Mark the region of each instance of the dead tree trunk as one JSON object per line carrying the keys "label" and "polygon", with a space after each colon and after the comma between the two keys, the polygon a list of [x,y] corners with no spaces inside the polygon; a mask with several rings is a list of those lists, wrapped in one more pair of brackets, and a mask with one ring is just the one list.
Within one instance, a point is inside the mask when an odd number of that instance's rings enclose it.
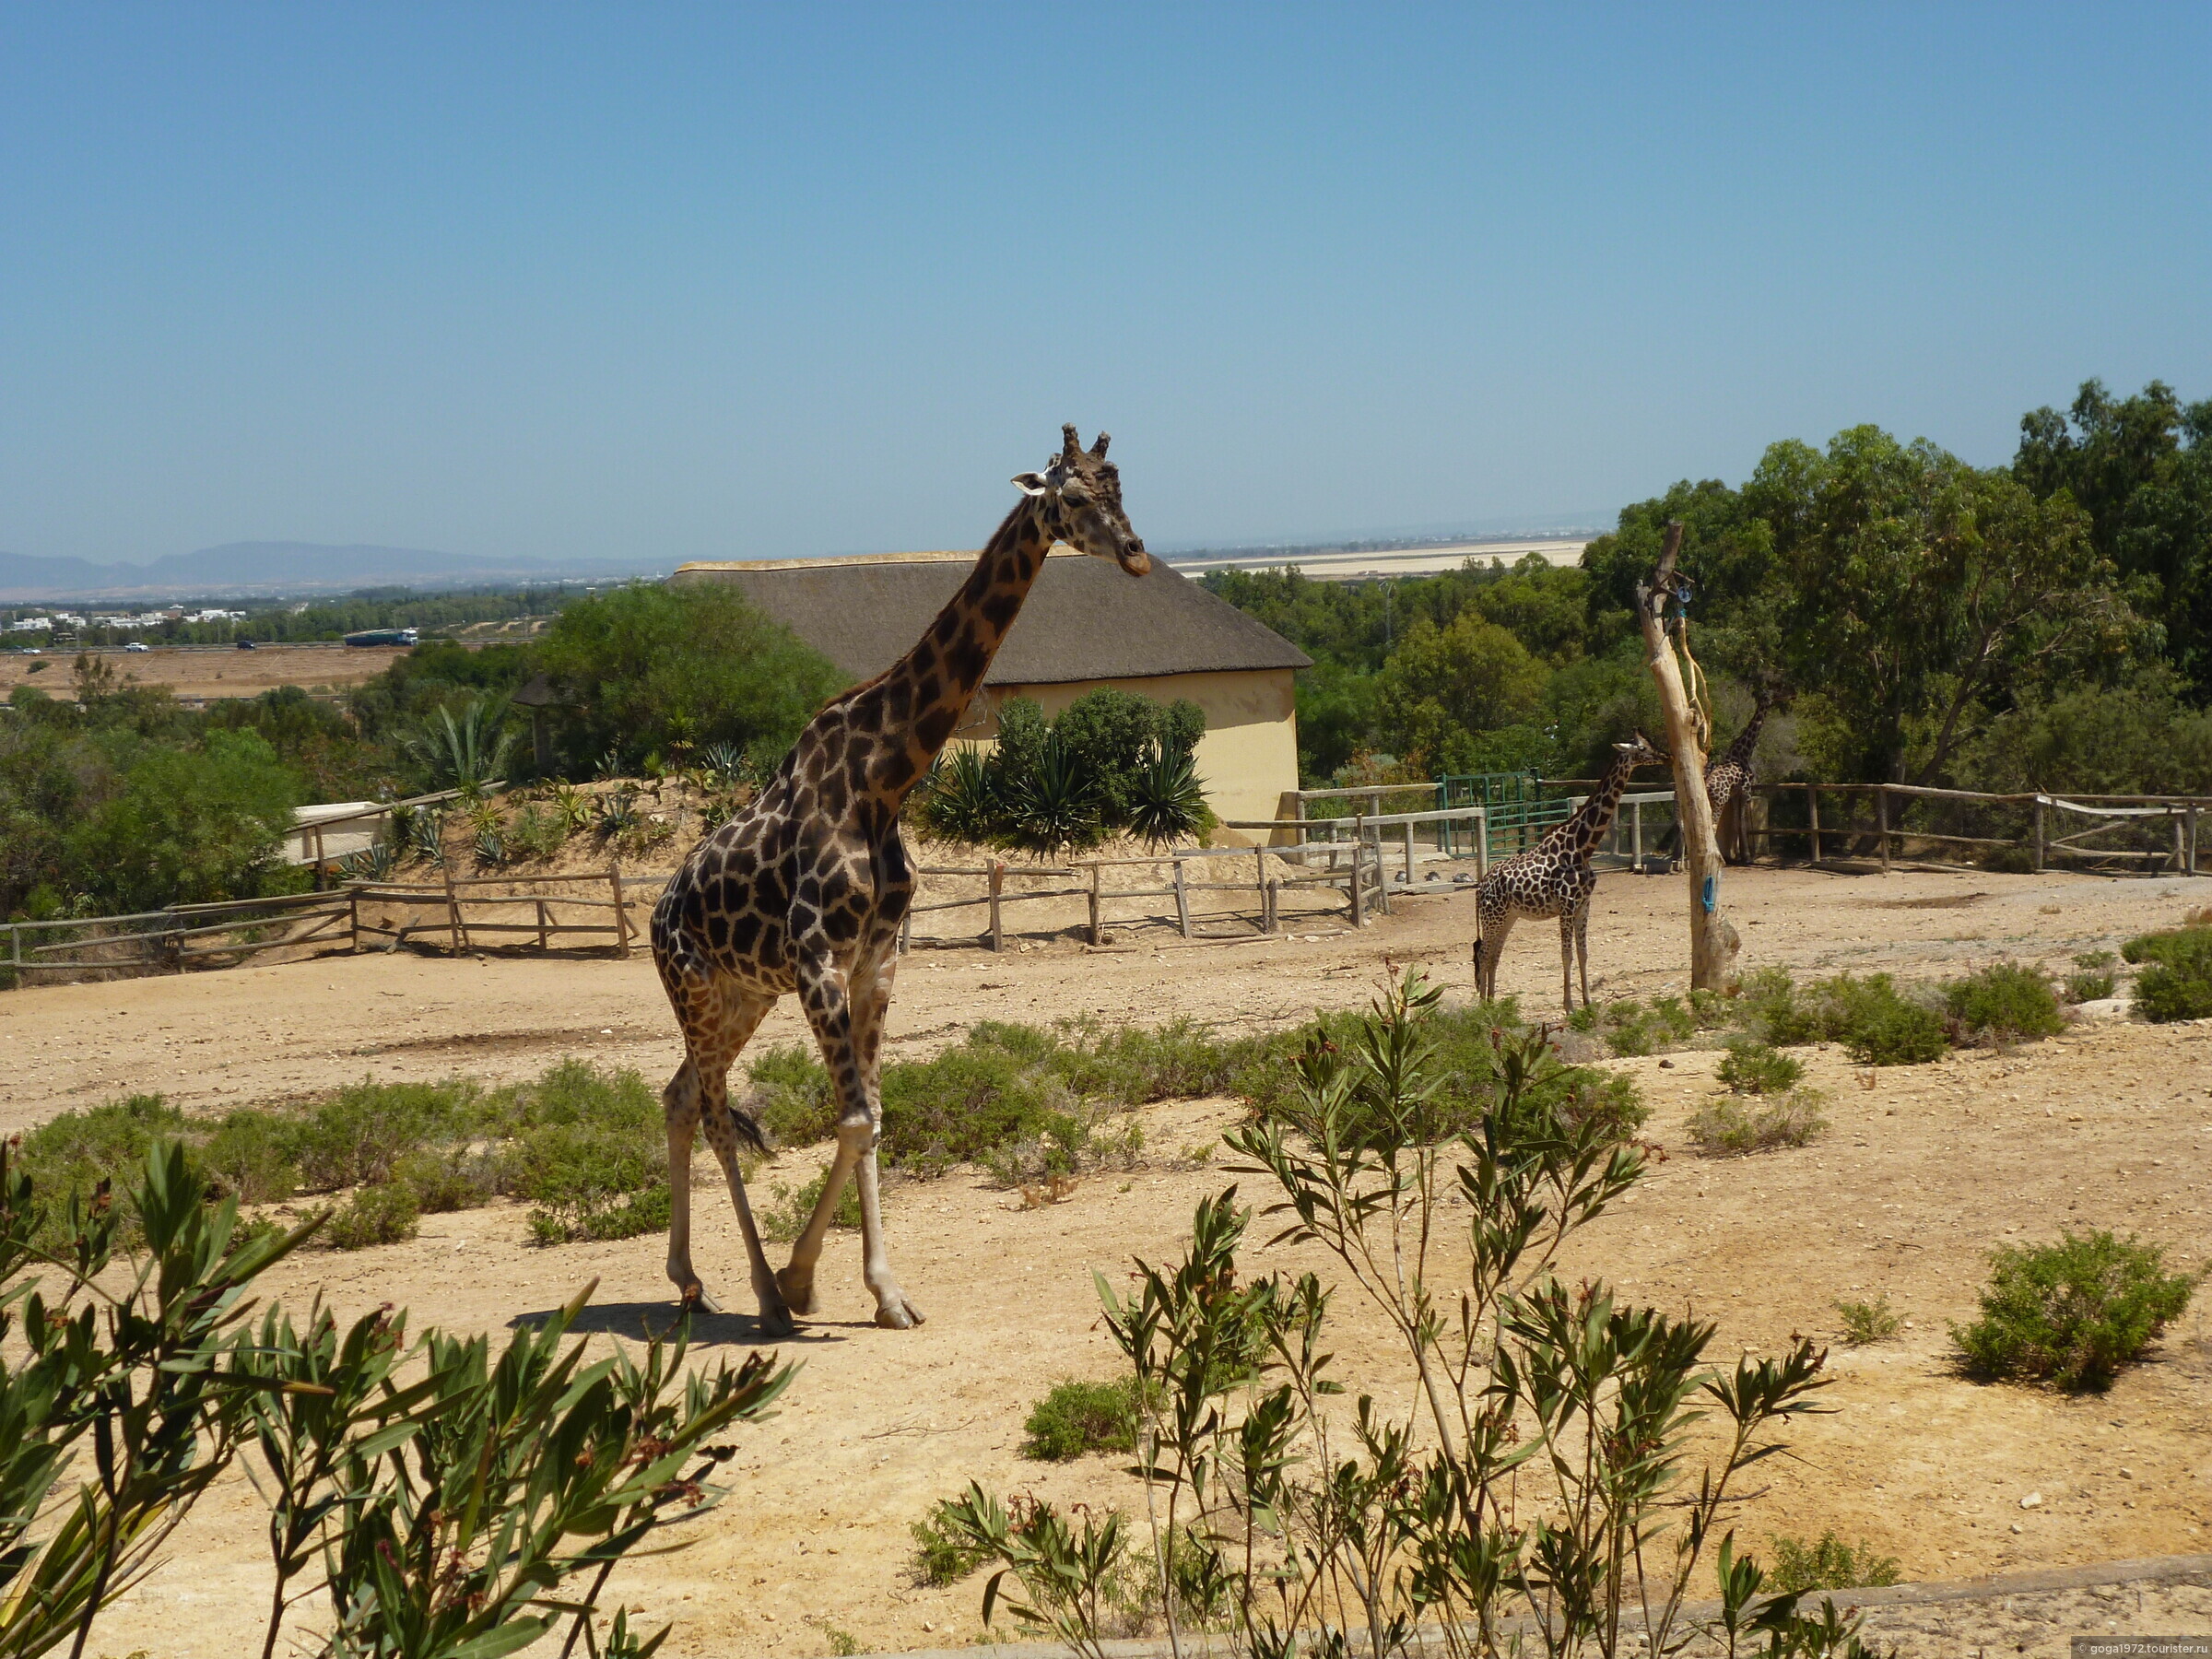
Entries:
{"label": "dead tree trunk", "polygon": [[1676,595],[1675,569],[1684,531],[1680,521],[1669,521],[1660,560],[1650,583],[1637,585],[1638,613],[1652,671],[1666,717],[1685,863],[1688,875],[1692,985],[1715,992],[1724,989],[1741,942],[1721,906],[1721,882],[1724,865],[1704,777],[1705,755],[1699,728],[1667,630],[1665,606]]}

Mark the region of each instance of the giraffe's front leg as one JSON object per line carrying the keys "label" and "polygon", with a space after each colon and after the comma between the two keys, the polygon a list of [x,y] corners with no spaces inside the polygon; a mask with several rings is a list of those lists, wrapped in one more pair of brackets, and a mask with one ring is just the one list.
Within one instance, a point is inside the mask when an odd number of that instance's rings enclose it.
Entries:
{"label": "giraffe's front leg", "polygon": [[1574,909],[1571,905],[1561,911],[1559,918],[1563,1000],[1567,1016],[1571,1018],[1575,1006],[1573,995],[1573,970]]}

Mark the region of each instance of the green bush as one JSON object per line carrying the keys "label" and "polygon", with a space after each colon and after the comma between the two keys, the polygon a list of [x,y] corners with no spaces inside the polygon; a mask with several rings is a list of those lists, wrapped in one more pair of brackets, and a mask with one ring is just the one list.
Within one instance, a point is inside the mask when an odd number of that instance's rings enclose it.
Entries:
{"label": "green bush", "polygon": [[782,1045],[759,1051],[747,1064],[750,1097],[745,1105],[773,1146],[805,1146],[825,1139],[833,1133],[838,1112],[833,1085],[827,1070],[812,1050],[794,1045]]}
{"label": "green bush", "polygon": [[1992,1254],[1992,1279],[1981,1294],[1981,1317],[1967,1325],[1952,1325],[1950,1334],[1971,1368],[1989,1377],[2048,1380],[2065,1391],[2101,1390],[2184,1310],[2201,1276],[2163,1272],[2163,1250],[2100,1230],[2079,1236],[2066,1232],[2057,1243],[2001,1248]]}
{"label": "green bush", "polygon": [[[759,1206],[757,1224],[764,1239],[780,1242],[794,1242],[800,1235],[826,1188],[829,1171],[827,1166],[795,1190],[782,1182],[774,1185],[772,1201]],[[862,1224],[857,1180],[848,1178],[831,1218],[831,1227],[854,1230]]]}
{"label": "green bush", "polygon": [[1818,1090],[1801,1088],[1777,1099],[1762,1097],[1754,1104],[1732,1094],[1713,1097],[1705,1101],[1692,1116],[1688,1129],[1692,1142],[1707,1156],[1730,1156],[1807,1145],[1829,1127],[1820,1109],[1823,1098]]}
{"label": "green bush", "polygon": [[[24,1136],[18,1164],[45,1197],[47,1242],[59,1236],[70,1203],[88,1201],[102,1180],[120,1185],[146,1163],[147,1153],[157,1143],[180,1137],[185,1126],[184,1115],[158,1094],[140,1094],[78,1112],[65,1112]],[[132,1218],[124,1218],[125,1240],[134,1237]]]}
{"label": "green bush", "polygon": [[2117,980],[2111,969],[2117,957],[2109,949],[2077,954],[2072,959],[2077,971],[2067,976],[2065,982],[2065,1001],[2074,1005],[2109,998],[2114,994]]}
{"label": "green bush", "polygon": [[909,1532],[916,1546],[913,1560],[914,1576],[924,1584],[941,1588],[971,1574],[992,1558],[990,1552],[973,1541],[966,1532],[948,1520],[948,1512],[957,1508],[959,1500],[939,1500],[923,1519],[911,1524]]}
{"label": "green bush", "polygon": [[200,1163],[219,1192],[249,1204],[280,1202],[294,1195],[301,1179],[294,1153],[294,1123],[276,1112],[254,1108],[240,1108],[228,1112],[199,1149]]}
{"label": "green bush", "polygon": [[2048,979],[2039,970],[2013,963],[1996,963],[1943,985],[1946,1006],[1959,1039],[2010,1042],[2053,1035],[2064,1030],[2065,1023]]}
{"label": "green bush", "polygon": [[1866,1542],[1854,1547],[1828,1530],[1813,1544],[1783,1534],[1770,1536],[1775,1561],[1762,1588],[1779,1594],[1895,1585],[1900,1581],[1900,1564],[1895,1558],[1879,1556]]}
{"label": "green bush", "polygon": [[664,1107],[657,1094],[634,1069],[602,1071],[586,1062],[568,1058],[509,1096],[514,1117],[512,1135],[501,1159],[505,1189],[532,1204],[532,1234],[539,1242],[621,1239],[666,1229],[671,1214]]}
{"label": "green bush", "polygon": [[86,810],[67,832],[67,857],[81,888],[100,913],[137,912],[181,902],[211,901],[299,889],[304,876],[279,863],[280,844],[305,794],[299,775],[258,732],[211,731],[198,749],[147,744],[128,754],[119,792]]}
{"label": "green bush", "polygon": [[1726,1055],[1716,1070],[1717,1078],[1733,1092],[1757,1095],[1782,1094],[1794,1086],[1804,1075],[1802,1063],[1748,1037],[1739,1037],[1728,1042]]}
{"label": "green bush", "polygon": [[1843,1318],[1845,1339],[1849,1346],[1859,1347],[1890,1339],[1898,1334],[1901,1324],[1900,1317],[1892,1308],[1885,1292],[1871,1300],[1838,1300],[1835,1306]]}
{"label": "green bush", "polygon": [[418,1236],[420,1211],[411,1189],[394,1182],[360,1187],[330,1217],[321,1239],[331,1249],[347,1251],[402,1241]]}
{"label": "green bush", "polygon": [[1033,1407],[1025,1423],[1026,1439],[1021,1448],[1022,1456],[1041,1461],[1068,1461],[1092,1452],[1129,1452],[1135,1449],[1138,1413],[1135,1379],[1127,1377],[1106,1382],[1063,1381]]}
{"label": "green bush", "polygon": [[2127,961],[2142,965],[2135,984],[2135,1010],[2149,1021],[2160,1023],[2212,1017],[2212,927],[2194,926],[2140,935],[2126,942],[2122,953]]}
{"label": "green bush", "polygon": [[1752,1033],[1777,1048],[1823,1041],[1841,1042],[1857,1063],[1877,1065],[1924,1063],[1939,1057],[1947,1048],[1944,1020],[1934,1009],[1899,995],[1890,975],[1877,972],[1861,981],[1846,973],[1797,990],[1785,971],[1771,968],[1746,981],[1740,1001]]}

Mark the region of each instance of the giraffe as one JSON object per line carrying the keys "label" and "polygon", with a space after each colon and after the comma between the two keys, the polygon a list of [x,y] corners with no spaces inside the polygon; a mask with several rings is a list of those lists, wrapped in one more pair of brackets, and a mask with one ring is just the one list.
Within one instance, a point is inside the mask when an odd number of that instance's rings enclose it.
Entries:
{"label": "giraffe", "polygon": [[[1722,828],[1720,838],[1723,853],[1735,865],[1750,862],[1749,836],[1745,815],[1754,777],[1753,755],[1765,720],[1775,700],[1771,687],[1761,683],[1757,688],[1752,717],[1718,760],[1707,765],[1704,776],[1714,823]],[[1733,817],[1724,817],[1733,807]]]}
{"label": "giraffe", "polygon": [[[876,1298],[877,1325],[910,1329],[924,1317],[898,1284],[885,1249],[876,1147],[880,1135],[879,1046],[896,965],[895,941],[915,882],[898,824],[900,806],[966,712],[1053,545],[1061,541],[1142,577],[1151,561],[1124,512],[1117,468],[1106,462],[1106,434],[1086,453],[1072,425],[1045,471],[1015,477],[1021,496],[919,643],[883,674],[832,699],[812,720],[758,798],[694,849],[656,905],[650,928],[654,959],[684,1037],[686,1058],[664,1091],[672,1204],[667,1272],[687,1303],[715,1311],[693,1268],[690,1249],[690,1155],[695,1133],[702,1128],[732,1193],[764,1327],[782,1335],[815,1306],[814,1272],[845,1180],[858,1180],[865,1283]],[[782,1271],[771,1272],[736,1161],[740,1140],[765,1150],[759,1125],[727,1100],[727,1070],[781,994],[795,992],[828,1066],[837,1100],[836,1148],[824,1189]]]}
{"label": "giraffe", "polygon": [[1535,848],[1494,865],[1477,886],[1477,935],[1472,949],[1478,996],[1487,1001],[1495,997],[1498,967],[1511,927],[1517,919],[1556,916],[1559,919],[1564,1002],[1568,1015],[1573,1014],[1574,971],[1579,957],[1583,1004],[1591,1003],[1587,972],[1587,923],[1595,877],[1590,857],[1611,824],[1631,771],[1640,765],[1664,763],[1666,759],[1638,732],[1630,742],[1614,744],[1616,758],[1597,788],[1566,822],[1552,830]]}

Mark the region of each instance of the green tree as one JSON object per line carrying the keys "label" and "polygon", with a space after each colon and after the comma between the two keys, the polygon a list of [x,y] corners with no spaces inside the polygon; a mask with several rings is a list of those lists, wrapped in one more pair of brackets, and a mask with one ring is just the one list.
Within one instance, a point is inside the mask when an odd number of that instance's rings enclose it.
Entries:
{"label": "green tree", "polygon": [[613,747],[630,758],[666,758],[676,745],[732,744],[765,759],[779,759],[812,715],[842,683],[834,666],[786,629],[754,611],[734,589],[711,583],[677,587],[641,582],[571,604],[560,615],[537,650],[539,665],[574,700],[563,741],[571,764],[585,765]]}
{"label": "green tree", "polygon": [[1401,757],[1434,771],[1455,733],[1479,732],[1521,723],[1535,711],[1547,677],[1542,664],[1507,629],[1469,610],[1441,630],[1424,618],[1416,623],[1383,667],[1379,694],[1385,738]]}
{"label": "green tree", "polygon": [[258,732],[215,731],[195,749],[144,745],[127,759],[119,792],[90,808],[67,838],[71,885],[116,912],[135,912],[170,904],[251,897],[278,888],[286,874],[276,856],[303,793],[299,779]]}

